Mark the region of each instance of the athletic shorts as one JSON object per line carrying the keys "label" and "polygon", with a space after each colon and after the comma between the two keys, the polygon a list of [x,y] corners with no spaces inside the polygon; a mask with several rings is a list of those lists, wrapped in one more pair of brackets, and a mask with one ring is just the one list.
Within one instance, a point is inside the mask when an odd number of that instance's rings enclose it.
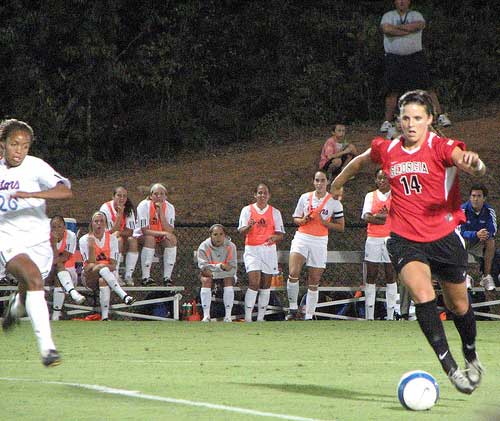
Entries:
{"label": "athletic shorts", "polygon": [[33,261],[40,271],[43,279],[45,279],[49,274],[51,270],[53,261],[53,252],[49,240],[27,247],[15,243],[7,245],[0,250],[0,278],[4,277],[6,273],[6,266],[9,261],[18,255],[23,254],[27,254],[32,261]]}
{"label": "athletic shorts", "polygon": [[385,81],[387,92],[394,92],[401,94],[409,90],[422,89],[428,89],[432,85],[424,52],[422,51],[408,55],[385,54]]}
{"label": "athletic shorts", "polygon": [[291,243],[290,253],[300,253],[306,260],[305,264],[309,267],[318,268],[326,268],[327,254],[327,239],[325,243],[323,236],[316,239],[309,235],[301,233],[297,231]]}
{"label": "athletic shorts", "polygon": [[267,246],[265,245],[252,246],[246,245],[243,257],[246,272],[259,271],[265,274],[273,275],[278,273],[278,266],[276,245]]}
{"label": "athletic shorts", "polygon": [[403,267],[408,263],[414,261],[418,261],[426,264],[430,267],[433,278],[439,281],[446,281],[454,283],[460,283],[465,280],[468,258],[465,248],[465,243],[463,239],[457,231],[453,231],[452,233],[435,241],[423,243],[411,241],[393,233],[387,242],[387,247],[393,264],[397,272],[400,273]]}
{"label": "athletic shorts", "polygon": [[375,263],[391,263],[390,257],[386,246],[386,242],[389,237],[367,237],[365,244],[365,261]]}

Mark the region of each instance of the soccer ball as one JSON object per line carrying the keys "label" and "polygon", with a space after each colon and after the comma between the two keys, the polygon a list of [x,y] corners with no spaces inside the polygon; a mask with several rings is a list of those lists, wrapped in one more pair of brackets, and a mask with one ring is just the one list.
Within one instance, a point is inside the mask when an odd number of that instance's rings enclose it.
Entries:
{"label": "soccer ball", "polygon": [[418,411],[430,409],[437,401],[439,397],[439,387],[436,381],[432,375],[424,371],[418,370],[417,370],[404,373],[399,382],[397,390],[400,403],[407,409]]}

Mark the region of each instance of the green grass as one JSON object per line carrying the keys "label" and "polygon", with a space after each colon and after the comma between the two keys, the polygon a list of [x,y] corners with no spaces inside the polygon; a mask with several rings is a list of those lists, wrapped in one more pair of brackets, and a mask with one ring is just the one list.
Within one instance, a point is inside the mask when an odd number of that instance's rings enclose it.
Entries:
{"label": "green grass", "polygon": [[[478,322],[478,348],[487,373],[481,386],[472,396],[461,395],[451,386],[415,322],[352,322],[338,321],[211,324],[179,322],[88,322],[63,321],[53,323],[54,337],[64,360],[62,366],[46,369],[40,363],[30,324],[26,321],[8,335],[0,335],[0,420],[253,420],[274,418],[182,404],[99,392],[68,384],[99,385],[161,397],[223,405],[291,416],[321,419],[350,420],[486,420],[500,413],[500,325],[494,322]],[[396,387],[402,373],[416,369],[426,370],[435,376],[440,386],[441,398],[432,410],[418,413],[404,410],[397,400]],[[459,338],[451,322],[446,322],[446,329],[454,355],[461,358]]]}

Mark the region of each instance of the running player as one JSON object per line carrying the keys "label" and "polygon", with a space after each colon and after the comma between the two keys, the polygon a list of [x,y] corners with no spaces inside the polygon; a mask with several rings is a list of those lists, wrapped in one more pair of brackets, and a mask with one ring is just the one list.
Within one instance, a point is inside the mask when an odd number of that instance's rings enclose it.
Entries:
{"label": "running player", "polygon": [[13,118],[0,122],[0,145],[1,149],[0,176],[0,279],[7,271],[19,281],[19,291],[11,296],[4,312],[2,326],[4,330],[10,329],[26,311],[31,321],[37,340],[43,363],[47,367],[60,365],[61,359],[52,338],[49,316],[45,295],[43,279],[48,275],[52,265],[53,254],[50,242],[50,224],[45,212],[45,199],[67,199],[72,197],[70,182],[41,159],[28,155],[29,150],[34,140],[34,130],[26,123]]}
{"label": "running player", "polygon": [[175,218],[175,209],[173,205],[167,201],[167,192],[166,188],[163,184],[157,183],[151,186],[149,195],[146,199],[140,202],[137,208],[137,215],[138,225],[134,232],[134,237],[137,237],[142,246],[141,257],[142,281],[143,286],[152,285],[156,283],[150,276],[151,267],[155,252],[156,244],[163,246],[163,286],[172,286],[171,275],[176,261],[177,249],[177,237],[173,234]]}
{"label": "running player", "polygon": [[200,271],[200,277],[201,283],[200,296],[203,312],[203,317],[202,322],[210,322],[210,311],[212,294],[211,290],[213,286],[214,280],[222,280],[224,285],[223,294],[223,299],[225,310],[224,322],[232,322],[231,314],[234,301],[234,285],[236,276],[237,262],[237,252],[235,244],[226,235],[225,228],[220,224],[214,224],[209,229],[210,237],[201,243],[197,251],[197,260]]}
{"label": "running player", "polygon": [[112,200],[103,204],[100,209],[106,216],[108,223],[107,229],[118,238],[119,248],[119,253],[117,265],[117,272],[120,273],[120,267],[123,262],[125,255],[125,263],[124,280],[126,285],[134,287],[133,274],[139,255],[137,238],[133,237],[133,232],[135,228],[135,219],[134,207],[131,201],[128,197],[128,191],[123,187],[114,187]]}
{"label": "running player", "polygon": [[88,288],[95,290],[99,287],[99,293],[101,312],[101,319],[107,321],[109,317],[110,287],[120,298],[125,304],[130,305],[134,303],[135,299],[124,291],[119,284],[116,273],[116,264],[119,252],[117,237],[111,234],[107,229],[107,222],[105,214],[97,210],[92,216],[88,234],[86,234],[79,239],[79,246],[83,261],[83,281]]}
{"label": "running player", "polygon": [[57,215],[50,220],[51,236],[51,242],[54,256],[51,277],[55,278],[56,285],[53,291],[53,305],[52,320],[59,320],[61,315],[61,311],[64,304],[66,294],[69,294],[75,303],[81,304],[85,301],[85,297],[78,292],[75,288],[78,282],[78,278],[75,266],[75,260],[74,256],[77,244],[76,235],[71,231],[67,229],[63,216]]}
{"label": "running player", "polygon": [[298,308],[299,278],[304,263],[308,268],[306,305],[305,320],[312,320],[318,300],[319,293],[318,289],[322,275],[326,266],[327,256],[328,230],[343,232],[345,223],[342,204],[327,192],[327,175],[322,169],[314,174],[313,182],[315,191],[302,194],[293,213],[294,223],[299,226],[292,241],[289,259],[289,276],[287,282],[287,292],[289,303],[289,311],[288,320],[297,319]]}
{"label": "running player", "polygon": [[390,234],[390,220],[388,216],[391,200],[391,195],[390,186],[386,176],[382,169],[377,169],[375,173],[375,182],[378,190],[370,192],[366,195],[361,217],[368,223],[367,230],[367,237],[365,245],[365,316],[366,320],[374,320],[374,314],[376,294],[376,283],[379,267],[383,268],[386,287],[386,296],[387,320],[393,320],[394,316],[394,309],[397,297],[397,284],[395,281],[394,271],[386,246],[386,242]]}
{"label": "running player", "polygon": [[[389,177],[392,199],[389,214],[391,221],[391,236],[386,245],[401,280],[409,289],[414,302],[419,325],[452,383],[460,392],[471,394],[479,384],[484,370],[477,357],[475,341],[476,337],[476,323],[467,292],[465,278],[468,258],[463,239],[456,227],[466,219],[460,207],[460,193],[457,169],[462,170],[472,175],[485,175],[486,168],[476,152],[466,151],[464,142],[441,137],[429,131],[434,115],[432,100],[427,92],[418,90],[407,92],[398,101],[403,135],[391,141],[381,138],[374,139],[370,148],[352,161],[332,183],[331,190],[334,197],[342,197],[342,186],[363,167],[371,162],[378,163]],[[461,338],[466,370],[460,370],[450,351],[443,326],[436,307],[436,296],[432,281],[433,277],[440,282],[445,304],[454,315],[453,320]]]}
{"label": "running player", "polygon": [[253,309],[258,295],[258,308],[257,321],[263,321],[270,297],[270,288],[273,275],[278,274],[277,252],[276,243],[282,240],[285,231],[280,211],[268,204],[270,194],[268,186],[261,182],[255,190],[254,195],[256,202],[243,208],[240,215],[238,231],[245,236],[245,250],[243,258],[248,276],[249,285],[245,295],[245,322],[251,322]]}

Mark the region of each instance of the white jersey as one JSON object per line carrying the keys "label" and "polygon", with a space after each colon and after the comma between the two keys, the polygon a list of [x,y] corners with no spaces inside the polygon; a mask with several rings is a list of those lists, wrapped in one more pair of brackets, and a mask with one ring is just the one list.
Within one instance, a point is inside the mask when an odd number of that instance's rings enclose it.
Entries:
{"label": "white jersey", "polygon": [[50,236],[50,222],[46,215],[45,199],[32,198],[26,199],[10,197],[17,191],[31,192],[44,191],[56,187],[57,183],[62,183],[69,188],[71,187],[69,180],[63,177],[48,164],[39,158],[28,155],[18,167],[8,167],[4,159],[0,159],[0,250],[10,245],[14,241],[27,247],[49,240]]}
{"label": "white jersey", "polygon": [[[88,234],[86,234],[80,238],[79,242],[79,246],[83,261],[86,262],[89,258]],[[117,237],[113,235],[110,235],[110,258],[118,262],[119,256],[119,245]],[[95,238],[95,242],[98,247],[103,248],[105,245],[105,240],[106,236],[103,235],[102,239]]]}
{"label": "white jersey", "polygon": [[[99,211],[102,212],[106,215],[107,223],[107,230],[111,230],[114,224],[113,219],[114,215],[116,219],[116,210],[113,201],[104,203],[100,208]],[[136,220],[134,211],[133,210],[125,217],[125,227],[132,230],[136,229]],[[111,207],[111,210],[108,205],[108,203]]]}
{"label": "white jersey", "polygon": [[[344,217],[343,212],[343,206],[341,202],[331,197],[327,202],[324,207],[320,214],[322,219],[325,220],[331,218],[333,222],[335,219],[339,219]],[[293,215],[294,218],[301,218],[305,215],[310,213],[311,211],[309,208],[309,197],[310,193],[308,192],[301,195],[298,202]],[[316,194],[313,192],[312,205],[313,209],[315,209],[320,205],[324,198],[317,198]]]}
{"label": "white jersey", "polygon": [[[70,253],[70,254],[74,254],[76,250],[77,241],[76,238],[76,234],[70,230],[66,230],[66,243],[64,251],[66,251]],[[60,248],[63,242],[63,240],[61,240],[61,241],[57,243],[57,250],[60,250]]]}
{"label": "white jersey", "polygon": [[[248,226],[248,223],[251,217],[251,213],[250,209],[251,205],[257,213],[261,215],[265,214],[268,210],[268,205],[262,210],[255,204],[245,206],[242,210],[240,214],[238,230],[239,230]],[[285,233],[281,212],[273,206],[273,216],[275,227],[275,232]]]}
{"label": "white jersey", "polygon": [[[370,192],[366,194],[362,211],[361,216],[361,217],[365,221],[368,213],[373,214],[372,208],[373,200],[373,192]],[[381,202],[385,202],[391,197],[391,193],[390,189],[387,193],[383,194],[381,191],[377,189],[376,192],[378,198]]]}
{"label": "white jersey", "polygon": [[[138,204],[137,211],[137,222],[134,234],[135,237],[143,236],[142,229],[150,226],[150,208],[151,200],[145,199]],[[167,201],[167,205],[165,211],[165,215],[168,223],[173,227],[175,223],[175,208],[171,203]]]}

